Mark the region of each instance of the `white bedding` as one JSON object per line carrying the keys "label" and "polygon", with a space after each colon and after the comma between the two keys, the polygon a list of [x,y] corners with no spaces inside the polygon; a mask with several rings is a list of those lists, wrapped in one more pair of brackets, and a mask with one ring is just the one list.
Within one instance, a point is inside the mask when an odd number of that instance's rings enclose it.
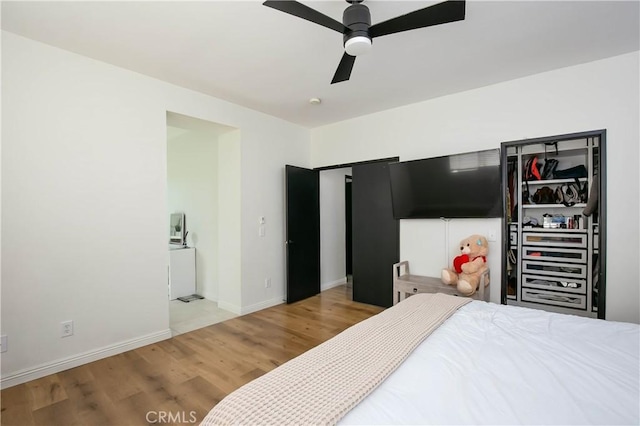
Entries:
{"label": "white bedding", "polygon": [[341,420],[341,424],[640,424],[640,325],[612,322],[476,301],[461,308],[415,350],[408,359],[377,388]]}

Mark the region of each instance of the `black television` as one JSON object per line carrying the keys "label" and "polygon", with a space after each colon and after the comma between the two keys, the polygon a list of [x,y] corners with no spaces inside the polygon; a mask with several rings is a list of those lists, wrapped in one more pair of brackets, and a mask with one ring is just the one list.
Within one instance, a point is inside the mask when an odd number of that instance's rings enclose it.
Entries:
{"label": "black television", "polygon": [[393,213],[394,219],[429,218],[493,218],[502,216],[500,149],[487,150],[402,162],[390,163],[389,168]]}

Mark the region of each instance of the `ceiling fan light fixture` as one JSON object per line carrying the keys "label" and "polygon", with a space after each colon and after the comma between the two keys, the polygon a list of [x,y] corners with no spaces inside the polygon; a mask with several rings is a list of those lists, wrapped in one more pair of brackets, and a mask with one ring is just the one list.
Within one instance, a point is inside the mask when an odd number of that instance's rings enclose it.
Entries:
{"label": "ceiling fan light fixture", "polygon": [[349,55],[354,56],[358,56],[369,52],[372,46],[372,42],[370,38],[363,36],[357,36],[349,39],[345,42],[345,52]]}

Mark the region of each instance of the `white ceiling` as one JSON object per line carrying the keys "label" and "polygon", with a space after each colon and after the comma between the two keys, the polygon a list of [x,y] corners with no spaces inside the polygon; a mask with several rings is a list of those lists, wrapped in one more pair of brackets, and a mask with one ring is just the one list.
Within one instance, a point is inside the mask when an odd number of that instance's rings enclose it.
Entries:
{"label": "white ceiling", "polygon": [[[314,127],[374,112],[559,68],[640,50],[639,1],[467,1],[465,21],[375,38],[372,53],[357,58],[350,81],[331,85],[331,80],[342,54],[342,37],[339,33],[267,7],[256,1],[37,2],[2,1],[2,29],[261,111],[307,127]],[[437,3],[433,1],[394,1],[368,0],[364,4],[368,5],[375,23]],[[304,3],[340,21],[347,2],[334,0]],[[308,103],[310,97],[320,97],[323,103],[315,106]]]}

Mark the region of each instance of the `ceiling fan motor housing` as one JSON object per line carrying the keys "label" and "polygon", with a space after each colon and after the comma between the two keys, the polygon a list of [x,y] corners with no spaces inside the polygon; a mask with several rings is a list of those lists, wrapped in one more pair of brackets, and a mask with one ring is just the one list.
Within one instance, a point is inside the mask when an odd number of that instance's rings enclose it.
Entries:
{"label": "ceiling fan motor housing", "polygon": [[367,6],[357,3],[353,3],[343,11],[343,24],[351,30],[343,35],[343,41],[345,45],[349,39],[356,37],[364,37],[370,40],[369,32],[369,28],[371,25],[371,18],[369,10]]}

